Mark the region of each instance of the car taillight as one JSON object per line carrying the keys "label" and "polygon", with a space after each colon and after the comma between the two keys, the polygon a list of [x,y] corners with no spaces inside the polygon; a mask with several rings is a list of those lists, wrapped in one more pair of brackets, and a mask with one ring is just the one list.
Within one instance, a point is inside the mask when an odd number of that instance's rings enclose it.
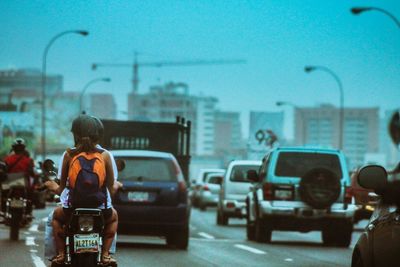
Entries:
{"label": "car taillight", "polygon": [[276,200],[293,200],[294,198],[294,186],[292,185],[279,185],[275,187],[273,193],[275,201]]}
{"label": "car taillight", "polygon": [[184,180],[182,180],[178,182],[178,199],[179,203],[187,203],[187,189],[186,184]]}
{"label": "car taillight", "polygon": [[266,183],[264,184],[263,185],[263,194],[264,200],[271,200],[273,199],[272,188],[272,184],[270,183]]}
{"label": "car taillight", "polygon": [[204,191],[209,191],[210,190],[208,186],[206,185],[204,185],[203,188]]}
{"label": "car taillight", "polygon": [[185,181],[179,181],[178,184],[178,188],[179,192],[183,193],[186,192],[186,185]]}
{"label": "car taillight", "polygon": [[344,203],[349,204],[351,204],[352,203],[353,193],[352,187],[346,187],[345,190]]}

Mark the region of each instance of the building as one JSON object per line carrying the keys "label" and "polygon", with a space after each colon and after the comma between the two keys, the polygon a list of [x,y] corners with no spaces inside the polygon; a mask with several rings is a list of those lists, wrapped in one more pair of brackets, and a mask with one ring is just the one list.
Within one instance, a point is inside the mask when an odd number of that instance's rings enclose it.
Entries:
{"label": "building", "polygon": [[216,111],[215,114],[214,136],[215,148],[215,154],[218,155],[232,155],[232,156],[240,154],[243,150],[245,146],[242,138],[240,117],[240,113],[234,112]]}
{"label": "building", "polygon": [[[379,108],[344,108],[343,136],[343,151],[347,157],[350,169],[361,165],[365,162],[365,157],[367,153],[379,153]],[[297,145],[315,146],[333,148],[339,148],[340,128],[340,109],[333,106],[324,104],[318,107],[300,108],[295,108],[295,140]]]}
{"label": "building", "polygon": [[389,131],[388,131],[390,119],[391,119],[393,115],[396,110],[388,110],[386,111],[385,111],[383,116],[380,121],[381,122],[380,127],[379,139],[380,141],[380,153],[384,154],[386,157],[386,164],[384,165],[390,169],[394,167],[399,163],[400,159],[400,152],[398,148],[394,145],[389,135]]}
{"label": "building", "polygon": [[192,122],[191,147],[192,154],[201,156],[209,155],[213,155],[215,150],[214,143],[214,122],[217,100],[216,98],[207,96],[195,96],[189,94],[188,86],[183,83],[173,83],[171,82],[164,85],[156,86],[151,86],[149,93],[139,94],[134,92],[128,95],[128,119],[133,120],[150,121],[171,122],[175,122],[178,115]]}
{"label": "building", "polygon": [[283,138],[284,116],[284,112],[259,112],[251,111],[250,114],[249,137],[248,142],[248,154],[250,159],[261,159],[270,148],[267,143],[268,141],[269,135],[267,131],[272,131],[276,135],[278,144]]}
{"label": "building", "polygon": [[83,98],[87,101],[83,101],[88,104],[83,106],[89,107],[86,111],[90,114],[98,117],[104,119],[115,119],[117,115],[117,106],[113,95],[112,94],[102,93],[92,93]]}

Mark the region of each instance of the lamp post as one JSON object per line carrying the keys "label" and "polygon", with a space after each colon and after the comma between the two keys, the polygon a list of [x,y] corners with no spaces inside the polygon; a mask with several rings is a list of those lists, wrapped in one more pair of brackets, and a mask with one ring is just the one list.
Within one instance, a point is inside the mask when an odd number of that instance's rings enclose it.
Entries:
{"label": "lamp post", "polygon": [[46,157],[46,79],[47,55],[50,48],[53,43],[59,38],[67,34],[78,34],[83,36],[87,36],[89,33],[88,31],[78,30],[69,30],[67,31],[63,31],[56,35],[49,41],[44,50],[42,60],[42,75],[41,80],[42,84],[41,97],[41,114],[41,140],[42,156],[42,160],[44,161]]}
{"label": "lamp post", "polygon": [[83,96],[86,91],[90,85],[91,85],[97,82],[109,82],[112,80],[109,78],[97,78],[88,82],[83,88],[80,95],[80,112],[83,112]]}
{"label": "lamp post", "polygon": [[276,106],[291,106],[296,110],[298,110],[302,121],[302,137],[301,141],[302,145],[305,145],[306,142],[304,141],[306,140],[305,136],[306,130],[304,116],[303,112],[301,111],[299,107],[294,104],[290,102],[282,101],[277,101],[276,104]]}
{"label": "lamp post", "polygon": [[383,13],[392,19],[400,29],[400,21],[393,15],[387,11],[381,8],[375,7],[354,7],[350,9],[351,13],[355,15],[358,15],[364,12],[371,11],[375,10],[376,11]]}
{"label": "lamp post", "polygon": [[326,67],[322,66],[305,66],[304,70],[307,73],[317,70],[323,71],[329,73],[335,80],[337,82],[340,93],[340,108],[339,129],[339,149],[343,149],[343,132],[344,112],[344,97],[343,86],[341,81],[339,78],[333,71]]}

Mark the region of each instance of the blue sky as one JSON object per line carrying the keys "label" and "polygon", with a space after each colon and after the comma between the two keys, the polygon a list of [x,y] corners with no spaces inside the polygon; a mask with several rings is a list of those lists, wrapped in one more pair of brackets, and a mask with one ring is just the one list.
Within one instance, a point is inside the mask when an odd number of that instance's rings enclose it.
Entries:
{"label": "blue sky", "polygon": [[[354,1],[346,0],[324,1],[319,0],[243,1],[173,1],[42,1],[2,0],[0,4],[0,68],[40,67],[43,50],[49,40],[57,33],[71,29],[87,29],[91,34],[85,38],[75,35],[65,36],[52,45],[48,58],[48,72],[64,74],[64,90],[80,90],[91,79],[104,76],[112,79],[111,84],[99,83],[90,88],[91,92],[111,92],[117,97],[120,111],[126,110],[126,96],[131,90],[131,68],[103,68],[93,72],[90,67],[93,62],[131,63],[134,51],[139,51],[139,61],[154,62],[161,61],[229,59],[246,59],[247,64],[185,67],[147,68],[140,69],[140,92],[146,92],[149,86],[170,81],[189,83],[191,93],[217,96],[220,109],[242,112],[243,127],[246,134],[249,111],[278,111],[283,109],[275,106],[276,101],[290,101],[299,106],[310,106],[322,103],[339,104],[339,93],[336,83],[328,74],[321,72],[306,74],[303,69],[308,64],[327,66],[336,72],[343,82],[345,105],[354,107],[379,106],[382,110],[400,107],[400,29],[389,18],[378,12],[369,12],[356,17],[348,11],[353,6],[375,6],[383,8],[400,18],[400,4],[399,0],[385,1]],[[289,114],[292,110],[286,106],[285,112]]]}

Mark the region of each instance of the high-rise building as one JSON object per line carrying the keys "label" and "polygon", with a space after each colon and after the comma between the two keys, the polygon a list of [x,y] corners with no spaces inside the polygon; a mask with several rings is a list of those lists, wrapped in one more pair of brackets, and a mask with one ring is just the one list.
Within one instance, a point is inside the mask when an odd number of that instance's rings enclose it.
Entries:
{"label": "high-rise building", "polygon": [[282,112],[260,112],[250,111],[250,119],[248,147],[248,153],[250,159],[261,159],[265,154],[271,147],[268,146],[268,141],[269,135],[268,131],[272,131],[277,137],[277,142],[281,141],[283,137],[284,113]]}
{"label": "high-rise building", "polygon": [[104,93],[93,93],[88,95],[85,99],[86,100],[87,99],[89,109],[87,110],[90,115],[93,115],[103,119],[115,119],[117,114],[117,106],[115,102],[114,96],[112,94]]}
{"label": "high-rise building", "polygon": [[214,133],[215,147],[215,154],[220,155],[227,155],[225,154],[235,155],[241,152],[245,148],[244,143],[242,138],[240,116],[240,112],[235,112],[215,111],[215,124],[214,128],[215,134]]}
{"label": "high-rise building", "polygon": [[183,83],[171,83],[159,86],[152,86],[149,93],[141,94],[133,92],[128,97],[128,119],[135,120],[148,121],[175,122],[178,115],[192,122],[191,146],[192,154],[197,155],[213,155],[215,150],[214,145],[214,121],[217,99],[213,97],[205,96],[195,96],[189,94],[188,86]]}
{"label": "high-rise building", "polygon": [[[343,136],[343,150],[348,160],[349,166],[352,168],[363,164],[367,153],[378,153],[379,149],[379,108],[344,108]],[[340,109],[325,104],[318,107],[300,108],[295,108],[295,140],[298,145],[317,146],[335,148],[339,148],[340,128]]]}
{"label": "high-rise building", "polygon": [[388,129],[389,129],[389,123],[391,118],[396,110],[388,110],[384,112],[383,118],[381,118],[380,123],[381,121],[379,137],[380,143],[380,153],[383,153],[386,157],[386,167],[391,168],[392,168],[398,164],[400,160],[400,153],[399,149],[395,146],[390,137]]}

